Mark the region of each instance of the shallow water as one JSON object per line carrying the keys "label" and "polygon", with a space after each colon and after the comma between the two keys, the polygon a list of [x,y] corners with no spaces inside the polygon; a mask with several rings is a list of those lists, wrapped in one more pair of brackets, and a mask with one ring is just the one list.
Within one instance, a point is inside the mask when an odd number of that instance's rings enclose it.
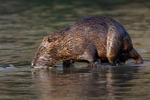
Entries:
{"label": "shallow water", "polygon": [[[95,2],[89,0],[83,1],[75,0],[77,1],[55,0],[29,0],[31,1],[23,0],[1,0],[0,5],[1,9],[0,10],[0,100],[68,100],[142,100],[150,100],[150,34],[150,15],[149,10],[150,2],[147,0],[143,0],[141,3],[140,0],[133,0],[132,2],[128,0],[117,0],[113,1],[109,0],[101,1],[95,0]],[[61,66],[55,70],[49,71],[42,70],[33,72],[30,68],[30,63],[33,57],[35,52],[39,45],[43,37],[55,31],[63,28],[67,26],[71,25],[76,21],[83,17],[89,16],[90,15],[102,15],[112,17],[120,22],[127,30],[131,37],[133,41],[134,46],[137,50],[143,57],[144,61],[144,64],[137,65],[133,63],[129,63],[125,65],[115,67],[107,66],[102,66],[98,68],[93,69],[85,63],[78,63],[69,69],[63,70]]]}

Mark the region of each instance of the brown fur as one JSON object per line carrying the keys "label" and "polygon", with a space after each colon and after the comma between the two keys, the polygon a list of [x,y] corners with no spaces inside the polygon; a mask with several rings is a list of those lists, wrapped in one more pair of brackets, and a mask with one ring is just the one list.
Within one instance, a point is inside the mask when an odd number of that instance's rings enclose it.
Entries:
{"label": "brown fur", "polygon": [[97,59],[100,59],[102,63],[104,62],[108,62],[112,64],[121,63],[119,62],[124,62],[130,58],[131,58],[135,59],[137,63],[141,63],[143,62],[142,58],[133,47],[132,42],[129,35],[128,34],[121,24],[111,18],[99,16],[89,16],[91,17],[84,18],[79,21],[72,26],[57,32],[53,33],[48,36],[44,37],[44,38],[33,60],[33,66],[45,66],[45,67],[54,65],[57,61],[61,60],[65,63],[63,64],[69,64],[71,60],[72,61],[87,61],[94,64],[94,63],[100,61]]}

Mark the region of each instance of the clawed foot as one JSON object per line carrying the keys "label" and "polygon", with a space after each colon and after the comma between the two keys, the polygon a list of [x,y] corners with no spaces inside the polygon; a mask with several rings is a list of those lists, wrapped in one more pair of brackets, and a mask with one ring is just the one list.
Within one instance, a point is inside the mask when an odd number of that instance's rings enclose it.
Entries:
{"label": "clawed foot", "polygon": [[97,67],[101,65],[101,60],[99,59],[94,62],[92,62],[91,66],[93,67]]}
{"label": "clawed foot", "polygon": [[114,61],[116,62],[110,63],[111,66],[117,66],[125,64],[125,62],[123,62],[118,59],[119,60]]}

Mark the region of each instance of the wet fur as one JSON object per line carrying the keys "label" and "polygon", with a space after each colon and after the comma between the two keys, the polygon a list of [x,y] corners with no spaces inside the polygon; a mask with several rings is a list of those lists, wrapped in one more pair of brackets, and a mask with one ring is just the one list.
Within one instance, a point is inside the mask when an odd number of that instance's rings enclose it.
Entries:
{"label": "wet fur", "polygon": [[105,62],[113,64],[122,63],[131,58],[135,59],[137,63],[141,63],[143,62],[142,58],[133,47],[132,42],[130,37],[122,25],[113,19],[111,18],[99,16],[89,16],[91,17],[84,18],[79,21],[72,26],[64,29],[60,31],[56,32],[53,33],[48,36],[44,37],[44,38],[33,60],[33,66],[45,66],[45,67],[49,66],[53,66],[57,61],[62,60],[64,63],[64,65],[68,65],[72,62],[77,61],[87,61],[93,64],[95,64],[95,62],[101,62],[101,63]]}

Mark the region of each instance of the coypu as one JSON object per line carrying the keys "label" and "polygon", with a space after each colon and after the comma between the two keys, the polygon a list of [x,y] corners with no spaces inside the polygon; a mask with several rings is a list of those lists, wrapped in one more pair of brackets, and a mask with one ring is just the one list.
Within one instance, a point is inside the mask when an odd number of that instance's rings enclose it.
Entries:
{"label": "coypu", "polygon": [[105,62],[115,65],[116,64],[125,63],[125,61],[131,58],[137,61],[135,62],[138,63],[143,63],[143,59],[142,58],[139,54],[133,47],[131,39],[127,32],[121,24],[115,20],[111,18],[102,16],[89,16],[91,17],[87,17],[80,20],[70,27],[64,29],[57,32],[55,32],[45,37],[44,38],[40,46],[37,51],[33,60],[32,65],[35,68],[48,68],[48,66],[53,66],[56,62],[60,60],[63,61],[64,66],[69,64],[75,61],[87,61],[94,65]]}

